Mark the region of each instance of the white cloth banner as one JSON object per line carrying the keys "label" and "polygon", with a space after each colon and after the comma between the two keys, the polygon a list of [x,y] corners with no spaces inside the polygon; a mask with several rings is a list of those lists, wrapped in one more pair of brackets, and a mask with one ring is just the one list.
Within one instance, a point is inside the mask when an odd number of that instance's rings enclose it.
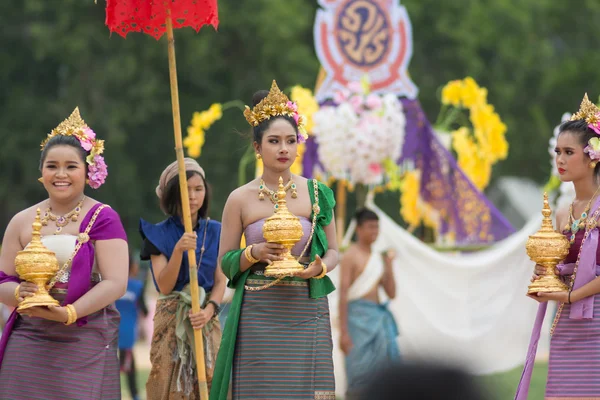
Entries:
{"label": "white cloth banner", "polygon": [[[517,233],[485,250],[469,254],[447,253],[437,252],[410,234],[386,215],[372,202],[366,206],[378,213],[380,220],[380,234],[374,246],[375,252],[393,248],[397,253],[394,268],[398,296],[390,302],[390,309],[396,319],[400,332],[399,343],[402,356],[408,360],[433,361],[458,365],[475,374],[489,374],[512,369],[524,363],[538,303],[525,296],[533,270],[533,263],[526,254],[525,245],[529,235],[533,234],[540,228],[542,216],[533,218]],[[337,394],[343,396],[346,386],[343,354],[339,348],[339,335],[337,290],[329,296],[331,312]],[[546,354],[548,346],[547,323],[538,350],[539,355]],[[330,275],[337,287],[339,283],[339,270],[335,269]]]}

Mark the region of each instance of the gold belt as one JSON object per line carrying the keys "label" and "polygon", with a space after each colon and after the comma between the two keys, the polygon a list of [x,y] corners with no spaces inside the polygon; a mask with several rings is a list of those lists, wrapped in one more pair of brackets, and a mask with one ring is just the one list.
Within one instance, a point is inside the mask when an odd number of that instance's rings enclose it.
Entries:
{"label": "gold belt", "polygon": [[[101,274],[95,272],[91,274],[90,281],[92,284],[96,284],[102,281]],[[53,287],[49,292],[49,293],[60,294],[66,294],[68,289],[66,288],[59,288]]]}

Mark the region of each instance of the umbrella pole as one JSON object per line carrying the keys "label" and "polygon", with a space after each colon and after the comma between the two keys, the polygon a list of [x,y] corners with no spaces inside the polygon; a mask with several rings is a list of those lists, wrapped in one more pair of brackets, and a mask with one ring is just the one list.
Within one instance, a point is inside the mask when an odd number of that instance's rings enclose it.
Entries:
{"label": "umbrella pole", "polygon": [[[181,198],[183,219],[185,231],[189,233],[193,232],[189,202],[187,180],[184,159],[180,114],[177,77],[175,55],[175,47],[173,30],[170,10],[168,11],[166,22],[168,43],[168,55],[173,119],[176,157],[178,164]],[[194,340],[196,363],[201,400],[208,400],[208,391],[206,379],[204,346],[202,332],[201,330],[194,330]],[[187,251],[189,265],[190,287],[192,302],[192,312],[196,313],[200,311],[198,282],[197,275],[196,255],[194,251]]]}

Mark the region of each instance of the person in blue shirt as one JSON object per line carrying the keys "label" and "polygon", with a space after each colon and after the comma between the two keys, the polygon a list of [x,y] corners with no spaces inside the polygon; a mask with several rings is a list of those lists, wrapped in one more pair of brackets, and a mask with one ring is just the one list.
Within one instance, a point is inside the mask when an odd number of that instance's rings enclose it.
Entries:
{"label": "person in blue shirt", "polygon": [[[186,234],[182,220],[180,183],[176,161],[168,166],[161,175],[156,192],[160,200],[160,207],[169,218],[156,224],[152,224],[142,219],[140,223],[140,231],[143,241],[140,256],[142,260],[150,259],[152,277],[159,294],[153,321],[154,325],[150,354],[151,370],[146,386],[147,400],[168,400],[199,399],[199,386],[194,351],[194,330],[202,330],[204,342],[206,381],[210,391],[216,355],[221,342],[221,329],[218,317],[227,279],[218,264],[219,243],[221,224],[208,218],[210,192],[204,171],[195,160],[186,157],[185,165],[193,232]],[[201,309],[197,314],[191,311],[190,273],[187,251],[196,251],[197,273]]]}
{"label": "person in blue shirt", "polygon": [[140,310],[140,300],[142,299],[143,287],[143,282],[135,278],[138,273],[138,264],[134,257],[130,255],[129,270],[129,276],[126,293],[114,303],[121,316],[119,328],[119,353],[121,372],[126,374],[131,397],[135,400],[139,399],[137,386],[135,362],[133,350],[137,337],[138,317]]}

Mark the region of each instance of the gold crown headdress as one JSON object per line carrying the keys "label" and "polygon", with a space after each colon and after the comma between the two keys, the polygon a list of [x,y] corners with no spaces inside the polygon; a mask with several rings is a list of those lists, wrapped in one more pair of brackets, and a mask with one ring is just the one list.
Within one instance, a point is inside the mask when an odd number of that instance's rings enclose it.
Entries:
{"label": "gold crown headdress", "polygon": [[88,174],[89,185],[95,189],[103,184],[107,175],[107,168],[104,159],[101,155],[104,151],[104,140],[96,139],[95,133],[85,122],[80,115],[78,107],[76,107],[70,116],[53,129],[41,143],[41,150],[43,150],[50,139],[56,136],[73,136],[77,139],[84,150],[89,153],[86,159],[87,164],[89,165]]}
{"label": "gold crown headdress", "polygon": [[578,120],[585,120],[588,125],[597,125],[600,121],[600,108],[590,101],[586,92],[580,106],[579,111],[572,115],[570,119],[571,121]]}
{"label": "gold crown headdress", "polygon": [[[70,116],[53,129],[41,143],[41,151],[52,137],[60,135],[67,136],[75,136],[80,142],[85,149],[82,142],[89,142],[92,146],[91,152],[98,155],[104,152],[104,140],[95,140],[95,135],[82,118],[79,111],[78,107],[76,107]],[[91,131],[92,135],[89,134]]]}
{"label": "gold crown headdress", "polygon": [[297,124],[298,129],[305,140],[306,137],[304,116],[298,114],[297,105],[289,100],[289,99],[278,87],[275,80],[273,80],[271,88],[267,96],[251,109],[249,106],[245,106],[244,115],[246,119],[251,126],[257,126],[262,122],[276,116],[288,116],[294,118]]}

